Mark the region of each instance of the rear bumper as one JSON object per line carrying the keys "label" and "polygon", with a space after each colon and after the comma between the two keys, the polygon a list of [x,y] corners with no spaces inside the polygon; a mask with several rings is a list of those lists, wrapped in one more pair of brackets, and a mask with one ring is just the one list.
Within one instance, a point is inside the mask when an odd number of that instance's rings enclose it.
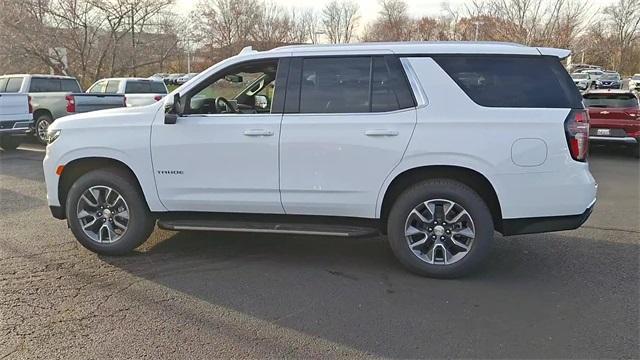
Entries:
{"label": "rear bumper", "polygon": [[582,214],[565,216],[539,217],[530,218],[508,219],[503,220],[502,230],[502,234],[506,236],[515,235],[550,232],[576,229],[586,222],[592,212],[595,205],[595,200]]}
{"label": "rear bumper", "polygon": [[617,143],[634,144],[638,144],[639,140],[633,137],[618,137],[596,136],[591,136],[590,135],[589,140],[595,143],[600,142],[605,143],[603,142]]}

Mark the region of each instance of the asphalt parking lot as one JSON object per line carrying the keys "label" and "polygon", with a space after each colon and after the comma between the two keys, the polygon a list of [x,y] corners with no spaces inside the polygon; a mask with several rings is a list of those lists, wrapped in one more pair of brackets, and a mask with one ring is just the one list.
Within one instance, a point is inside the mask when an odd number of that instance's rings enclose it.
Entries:
{"label": "asphalt parking lot", "polygon": [[63,221],[53,220],[46,205],[42,168],[43,148],[29,144],[13,153],[0,153],[0,358],[223,358],[232,357],[268,358],[383,357],[410,358],[638,358],[640,354],[639,294],[640,284],[640,162],[621,151],[595,148],[591,160],[592,171],[599,183],[599,199],[594,214],[583,228],[573,231],[495,239],[494,249],[486,266],[475,276],[457,280],[425,279],[405,272],[396,261],[382,238],[355,239],[203,233],[176,233],[158,230],[134,255],[116,258],[96,256],[78,245]]}

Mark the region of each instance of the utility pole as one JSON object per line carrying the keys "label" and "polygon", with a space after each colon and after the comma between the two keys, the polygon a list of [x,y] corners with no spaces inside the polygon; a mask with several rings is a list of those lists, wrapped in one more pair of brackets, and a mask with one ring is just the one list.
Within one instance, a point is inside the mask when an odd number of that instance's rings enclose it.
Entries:
{"label": "utility pole", "polygon": [[479,31],[479,26],[484,24],[484,22],[480,21],[474,21],[473,24],[475,24],[475,40],[473,41],[478,41]]}

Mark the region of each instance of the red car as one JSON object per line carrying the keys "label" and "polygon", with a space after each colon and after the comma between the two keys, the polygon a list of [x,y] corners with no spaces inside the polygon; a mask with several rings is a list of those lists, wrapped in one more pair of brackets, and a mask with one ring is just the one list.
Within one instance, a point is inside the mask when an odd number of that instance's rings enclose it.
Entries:
{"label": "red car", "polygon": [[637,95],[633,92],[626,90],[594,90],[583,94],[584,104],[588,109],[590,118],[590,134],[589,138],[591,143],[605,143],[626,145],[631,148],[636,157],[640,157],[640,104]]}

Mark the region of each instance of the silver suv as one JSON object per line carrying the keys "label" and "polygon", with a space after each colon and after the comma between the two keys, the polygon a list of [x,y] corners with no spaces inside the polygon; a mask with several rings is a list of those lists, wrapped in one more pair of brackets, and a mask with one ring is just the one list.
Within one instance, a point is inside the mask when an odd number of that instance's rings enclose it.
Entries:
{"label": "silver suv", "polygon": [[67,103],[65,97],[68,93],[78,93],[82,91],[77,80],[73,77],[49,75],[32,75],[18,74],[0,76],[0,92],[28,94],[31,98],[31,102],[33,109],[34,127],[35,129],[34,134],[40,142],[46,143],[46,135],[48,126],[57,118],[67,115],[66,107]]}

